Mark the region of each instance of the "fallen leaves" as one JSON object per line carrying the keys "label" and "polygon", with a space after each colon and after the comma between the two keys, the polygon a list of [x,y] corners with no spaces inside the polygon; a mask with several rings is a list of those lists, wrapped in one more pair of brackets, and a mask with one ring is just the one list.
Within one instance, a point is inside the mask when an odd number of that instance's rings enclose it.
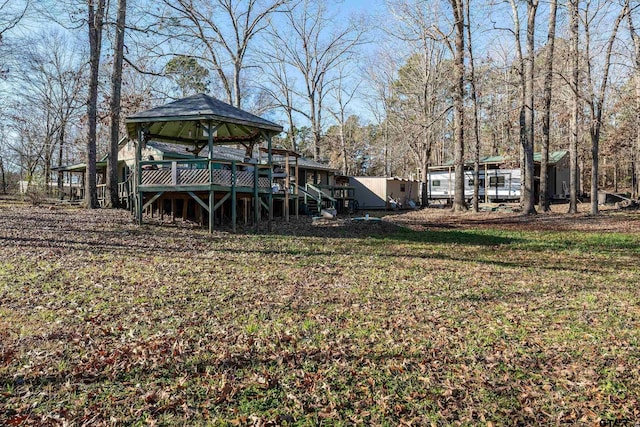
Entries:
{"label": "fallen leaves", "polygon": [[[637,255],[640,249],[638,218],[628,211],[623,222],[615,212],[594,220],[580,217],[527,219],[464,214],[449,219],[449,227],[432,227],[441,220],[419,211],[391,218],[396,222],[420,222],[423,232],[401,230],[385,221],[374,224],[353,224],[346,220],[321,225],[300,218],[272,234],[214,234],[188,227],[135,226],[124,211],[50,210],[11,206],[0,211],[0,425],[100,425],[145,423],[151,425],[271,425],[358,424],[381,425],[532,425],[581,424],[637,418],[640,405],[640,303]],[[619,230],[626,232],[601,235],[600,230]]]}

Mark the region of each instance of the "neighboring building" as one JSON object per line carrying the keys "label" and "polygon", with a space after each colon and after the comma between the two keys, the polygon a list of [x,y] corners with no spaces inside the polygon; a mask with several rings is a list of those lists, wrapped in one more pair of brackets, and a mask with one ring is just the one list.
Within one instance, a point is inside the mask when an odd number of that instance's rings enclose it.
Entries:
{"label": "neighboring building", "polygon": [[393,208],[392,204],[401,205],[402,208],[408,208],[414,202],[416,206],[420,196],[420,181],[397,178],[377,177],[349,177],[349,185],[354,188],[355,198],[357,202],[359,209],[384,209]]}
{"label": "neighboring building", "polygon": [[[479,192],[480,197],[486,201],[506,201],[519,200],[521,193],[521,169],[514,166],[513,159],[502,156],[483,157],[480,161]],[[564,200],[568,196],[570,175],[568,150],[550,152],[548,167],[549,199],[554,200]],[[455,193],[455,172],[452,164],[430,167],[428,186],[429,200],[445,199],[452,200]],[[473,197],[474,184],[473,179],[473,165],[467,162],[465,170],[465,198]],[[540,167],[541,153],[534,153],[535,196],[537,199],[540,189]]]}

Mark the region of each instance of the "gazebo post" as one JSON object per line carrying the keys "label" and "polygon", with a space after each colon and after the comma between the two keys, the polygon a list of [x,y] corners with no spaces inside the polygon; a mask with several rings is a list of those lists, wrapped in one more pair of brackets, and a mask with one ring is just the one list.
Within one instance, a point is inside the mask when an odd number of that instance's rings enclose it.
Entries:
{"label": "gazebo post", "polygon": [[208,127],[208,158],[209,180],[209,232],[213,233],[214,228],[215,210],[214,212],[215,200],[215,194],[213,184],[213,129],[211,120],[209,120],[207,125]]}
{"label": "gazebo post", "polygon": [[135,160],[136,174],[136,198],[137,202],[136,211],[136,217],[138,225],[142,225],[143,205],[143,194],[140,190],[141,182],[142,182],[141,177],[142,169],[140,163],[142,155],[142,145],[144,137],[144,133],[143,126],[139,124],[138,129],[138,141],[136,145],[136,156]]}

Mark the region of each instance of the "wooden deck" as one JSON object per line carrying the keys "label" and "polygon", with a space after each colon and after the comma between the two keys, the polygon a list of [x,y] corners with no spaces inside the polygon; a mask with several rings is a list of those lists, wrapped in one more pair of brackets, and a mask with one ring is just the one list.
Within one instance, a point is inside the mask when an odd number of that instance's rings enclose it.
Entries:
{"label": "wooden deck", "polygon": [[153,207],[154,203],[168,198],[183,199],[188,196],[195,201],[198,209],[202,209],[208,213],[210,230],[213,226],[216,211],[224,208],[224,204],[228,204],[231,215],[232,226],[235,230],[238,203],[241,199],[244,205],[243,214],[246,222],[246,208],[248,198],[253,211],[252,217],[255,223],[259,223],[264,211],[268,214],[270,225],[273,213],[272,172],[271,165],[259,164],[213,159],[194,159],[188,160],[141,161],[137,169],[135,210],[138,221],[142,221],[143,211]]}

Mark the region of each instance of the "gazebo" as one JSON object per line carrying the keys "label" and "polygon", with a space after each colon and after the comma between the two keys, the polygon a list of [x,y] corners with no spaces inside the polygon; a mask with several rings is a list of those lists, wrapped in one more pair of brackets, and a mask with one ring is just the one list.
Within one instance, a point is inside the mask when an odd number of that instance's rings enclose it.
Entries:
{"label": "gazebo", "polygon": [[[270,228],[273,217],[272,168],[272,137],[283,131],[281,126],[204,94],[199,94],[134,114],[126,119],[127,131],[130,139],[137,141],[134,186],[134,210],[138,223],[142,223],[144,210],[161,197],[169,195],[191,196],[208,214],[209,230],[213,232],[215,213],[229,199],[231,203],[231,219],[233,232],[236,228],[238,198],[251,201],[255,223],[260,222],[262,208],[267,210]],[[197,156],[207,146],[207,158],[198,158],[187,160],[168,160],[142,159],[142,147],[151,140],[183,145],[187,151]],[[245,147],[247,155],[243,162],[215,159],[213,145],[241,145]],[[265,153],[268,157],[262,161],[251,157],[252,148],[262,140],[266,142]]]}

